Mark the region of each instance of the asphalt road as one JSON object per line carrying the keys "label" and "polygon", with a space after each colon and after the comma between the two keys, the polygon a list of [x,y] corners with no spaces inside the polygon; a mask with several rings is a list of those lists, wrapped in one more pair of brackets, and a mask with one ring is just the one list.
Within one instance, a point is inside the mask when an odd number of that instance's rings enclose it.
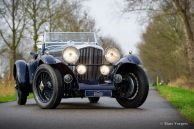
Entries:
{"label": "asphalt road", "polygon": [[194,129],[194,125],[193,125],[186,120],[167,102],[153,89],[151,89],[148,98],[144,104],[140,108],[136,109],[124,109],[117,103],[115,99],[109,98],[102,98],[98,104],[89,104],[87,99],[64,99],[58,107],[57,109],[48,110],[40,109],[35,103],[34,99],[28,100],[27,105],[23,106],[18,106],[15,102],[11,102],[0,104],[0,129],[174,129]]}

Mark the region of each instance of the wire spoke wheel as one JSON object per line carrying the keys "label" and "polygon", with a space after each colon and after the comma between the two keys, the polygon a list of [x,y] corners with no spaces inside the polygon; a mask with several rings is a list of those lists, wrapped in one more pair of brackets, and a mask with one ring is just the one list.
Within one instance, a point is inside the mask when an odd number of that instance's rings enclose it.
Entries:
{"label": "wire spoke wheel", "polygon": [[52,67],[51,66],[46,64],[43,64],[39,66],[34,76],[33,83],[33,91],[35,99],[38,105],[42,108],[50,109],[52,108],[56,108],[59,104],[63,96],[64,90],[63,86],[62,77],[61,73],[56,69]]}
{"label": "wire spoke wheel", "polygon": [[37,83],[36,85],[38,94],[42,102],[46,103],[46,102],[50,101],[51,98],[53,94],[53,84],[51,80],[51,78],[48,72],[44,71],[40,73],[37,78],[39,79],[37,79]]}
{"label": "wire spoke wheel", "polygon": [[131,99],[132,99],[137,95],[139,84],[137,77],[132,73],[128,73],[130,74],[126,74],[123,76],[123,80],[122,82],[118,87],[119,94],[120,98]]}
{"label": "wire spoke wheel", "polygon": [[149,86],[149,85],[146,74],[145,73],[141,67],[135,66],[131,66],[131,68],[124,71],[123,70],[121,74],[123,78],[123,79],[121,83],[116,85],[117,92],[117,96],[116,99],[120,105],[126,108],[136,108],[142,105],[146,99],[148,94]]}

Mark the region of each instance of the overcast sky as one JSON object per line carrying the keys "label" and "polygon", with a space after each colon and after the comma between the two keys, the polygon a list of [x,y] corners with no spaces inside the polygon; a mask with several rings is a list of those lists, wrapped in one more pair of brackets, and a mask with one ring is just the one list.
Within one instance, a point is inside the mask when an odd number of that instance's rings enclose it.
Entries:
{"label": "overcast sky", "polygon": [[137,45],[141,40],[142,33],[145,31],[145,25],[140,24],[137,20],[137,16],[135,15],[130,15],[129,18],[123,18],[119,12],[119,11],[123,6],[123,0],[87,0],[84,5],[88,8],[89,14],[95,18],[96,22],[96,27],[100,29],[100,34],[106,36],[110,36],[114,38],[121,46],[125,54],[130,50],[134,51],[132,52],[136,54],[137,54]]}

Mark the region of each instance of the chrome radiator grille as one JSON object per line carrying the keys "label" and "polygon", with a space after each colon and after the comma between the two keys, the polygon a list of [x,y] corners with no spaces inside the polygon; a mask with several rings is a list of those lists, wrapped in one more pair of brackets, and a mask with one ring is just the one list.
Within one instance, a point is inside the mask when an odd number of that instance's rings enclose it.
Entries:
{"label": "chrome radiator grille", "polygon": [[86,47],[88,48],[84,48],[80,49],[80,57],[78,63],[78,64],[82,64],[87,65],[87,72],[83,75],[79,75],[79,81],[93,81],[98,80],[98,79],[100,75],[100,69],[99,71],[100,66],[103,62],[103,51],[100,49],[92,47]]}

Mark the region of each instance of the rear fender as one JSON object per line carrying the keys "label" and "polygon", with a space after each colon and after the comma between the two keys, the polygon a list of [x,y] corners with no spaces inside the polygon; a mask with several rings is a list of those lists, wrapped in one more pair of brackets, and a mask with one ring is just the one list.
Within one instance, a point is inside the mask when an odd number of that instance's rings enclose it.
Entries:
{"label": "rear fender", "polygon": [[19,86],[20,86],[19,88],[23,89],[22,88],[27,86],[28,84],[29,86],[29,78],[28,67],[27,63],[23,60],[17,60],[14,65],[13,74],[15,80],[18,79]]}

